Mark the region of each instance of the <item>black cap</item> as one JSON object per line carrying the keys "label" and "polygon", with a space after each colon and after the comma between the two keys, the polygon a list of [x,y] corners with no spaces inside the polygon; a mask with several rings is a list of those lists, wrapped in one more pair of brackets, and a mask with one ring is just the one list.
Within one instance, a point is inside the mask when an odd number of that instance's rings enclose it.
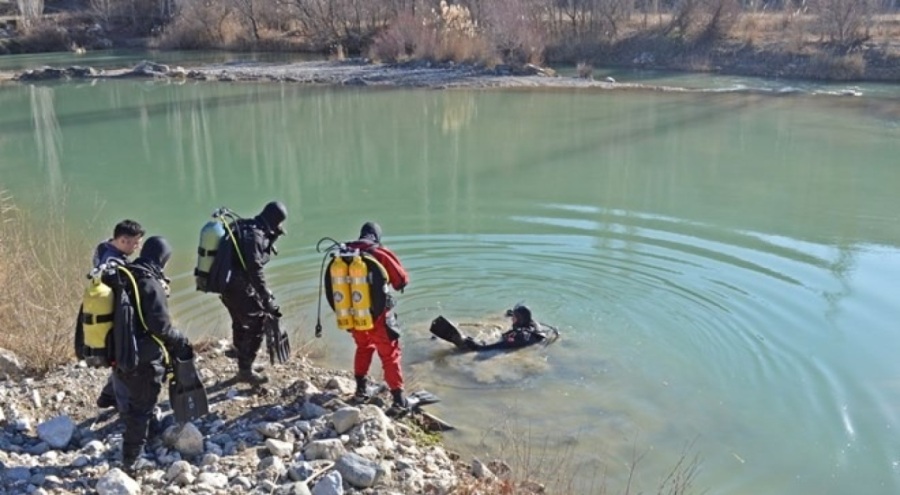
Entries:
{"label": "black cap", "polygon": [[377,243],[380,243],[382,232],[382,230],[379,224],[375,222],[366,222],[361,228],[359,239],[368,239],[373,241]]}
{"label": "black cap", "polygon": [[154,265],[160,269],[164,268],[171,257],[172,251],[171,247],[167,240],[160,236],[153,236],[144,241],[142,249],[140,254],[140,258]]}
{"label": "black cap", "polygon": [[269,231],[278,235],[282,235],[287,232],[281,227],[281,223],[287,219],[287,210],[284,204],[279,201],[272,201],[265,205],[264,209],[262,211],[256,218],[265,224]]}

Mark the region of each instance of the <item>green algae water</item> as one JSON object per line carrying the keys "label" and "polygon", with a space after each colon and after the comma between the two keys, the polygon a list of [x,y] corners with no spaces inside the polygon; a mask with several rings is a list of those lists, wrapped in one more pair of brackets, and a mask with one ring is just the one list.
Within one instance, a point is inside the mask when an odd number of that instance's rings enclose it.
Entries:
{"label": "green algae water", "polygon": [[[63,203],[70,224],[100,241],[122,217],[136,218],[153,234],[165,235],[174,245],[172,305],[178,324],[191,335],[230,335],[226,312],[215,296],[194,292],[192,276],[199,230],[215,207],[226,205],[244,215],[255,215],[268,200],[280,199],[289,206],[288,232],[267,272],[298,349],[306,341],[321,364],[350,369],[353,345],[323,304],[323,339],[314,340],[322,256],[314,247],[319,238],[352,239],[366,220],[382,223],[385,243],[397,252],[411,273],[411,284],[399,298],[407,381],[444,399],[428,409],[459,427],[446,441],[469,456],[498,445],[508,424],[518,425],[533,445],[568,461],[580,493],[622,493],[635,455],[641,456],[630,491],[652,493],[687,450],[701,458],[694,491],[715,494],[892,494],[900,492],[900,299],[900,90],[852,98],[806,93],[785,95],[714,91],[694,93],[540,90],[497,91],[323,88],[273,84],[166,84],[147,80],[0,86],[0,185],[37,216],[55,203]],[[474,332],[489,324],[504,324],[503,311],[521,300],[530,305],[537,319],[559,327],[563,337],[550,347],[488,357],[449,353],[449,344],[429,339],[428,325],[439,313]]]}

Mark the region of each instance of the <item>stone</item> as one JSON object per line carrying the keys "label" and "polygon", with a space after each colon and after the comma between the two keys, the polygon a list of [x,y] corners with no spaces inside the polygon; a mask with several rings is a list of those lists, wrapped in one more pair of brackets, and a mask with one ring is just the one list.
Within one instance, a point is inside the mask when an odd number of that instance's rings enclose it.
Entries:
{"label": "stone", "polygon": [[276,491],[276,495],[311,495],[311,491],[306,484],[307,483],[297,482],[292,483],[280,486]]}
{"label": "stone", "polygon": [[352,407],[344,407],[332,412],[331,421],[335,429],[340,435],[348,431],[355,426],[359,421],[361,413],[359,409]]}
{"label": "stone", "polygon": [[284,457],[290,457],[293,453],[294,446],[293,443],[277,440],[273,438],[270,438],[265,441],[265,445],[268,450],[273,456]]}
{"label": "stone", "polygon": [[335,464],[335,468],[349,484],[357,488],[368,488],[372,486],[377,482],[379,471],[379,464],[354,453],[347,453],[339,458]]}
{"label": "stone", "polygon": [[325,459],[332,460],[336,460],[346,451],[341,441],[337,439],[326,439],[324,440],[315,440],[308,443],[303,450],[304,456],[307,460]]}
{"label": "stone", "polygon": [[343,485],[343,481],[340,473],[336,471],[332,471],[328,473],[316,483],[311,492],[311,495],[344,495]]}
{"label": "stone", "polygon": [[266,438],[281,439],[285,429],[284,425],[277,423],[266,422],[268,423],[261,423],[256,426],[255,430]]}
{"label": "stone", "polygon": [[21,361],[15,353],[6,349],[0,348],[0,375],[17,375],[23,371],[23,366]]}
{"label": "stone", "polygon": [[140,485],[133,479],[118,468],[113,468],[101,477],[97,483],[96,488],[99,495],[138,495],[140,492]]}
{"label": "stone", "polygon": [[191,457],[199,455],[204,452],[204,441],[202,433],[190,422],[181,426],[177,425],[171,426],[165,431],[163,435],[164,443],[168,446],[172,447],[185,457]]}
{"label": "stone", "polygon": [[66,415],[62,415],[42,423],[37,426],[38,437],[49,444],[53,449],[61,449],[67,446],[71,440],[76,428],[75,423]]}
{"label": "stone", "polygon": [[198,484],[204,484],[216,489],[225,489],[228,485],[228,478],[224,473],[204,472],[198,476],[197,481]]}
{"label": "stone", "polygon": [[480,479],[491,479],[495,477],[494,473],[481,461],[477,458],[473,458],[472,465],[472,474],[475,478]]}
{"label": "stone", "polygon": [[180,460],[171,465],[166,472],[165,479],[170,483],[180,486],[184,486],[192,484],[195,479],[195,477],[192,472],[192,465],[186,461]]}

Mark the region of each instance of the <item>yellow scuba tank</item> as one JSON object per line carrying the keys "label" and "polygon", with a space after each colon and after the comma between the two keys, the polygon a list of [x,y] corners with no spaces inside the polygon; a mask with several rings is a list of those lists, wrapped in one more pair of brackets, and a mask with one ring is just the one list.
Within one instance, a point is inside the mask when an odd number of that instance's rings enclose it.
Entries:
{"label": "yellow scuba tank", "polygon": [[368,269],[365,263],[359,254],[355,254],[349,266],[350,286],[352,297],[353,327],[357,330],[373,330],[374,324],[371,312],[371,300],[370,287],[368,279]]}
{"label": "yellow scuba tank", "polygon": [[85,291],[83,298],[82,319],[84,335],[84,354],[86,363],[91,366],[98,367],[109,366],[107,357],[106,340],[107,335],[113,326],[114,300],[114,294],[112,289],[101,281],[99,274],[91,278],[90,284]]}
{"label": "yellow scuba tank", "polygon": [[331,279],[333,299],[338,328],[345,330],[349,329],[353,327],[353,315],[351,309],[351,290],[349,272],[349,267],[339,253],[334,255],[329,271]]}
{"label": "yellow scuba tank", "polygon": [[225,234],[224,222],[218,214],[214,213],[213,219],[205,224],[201,230],[199,242],[197,264],[194,272],[196,285],[196,290],[206,292],[207,283],[209,272],[214,260],[218,247],[220,241]]}

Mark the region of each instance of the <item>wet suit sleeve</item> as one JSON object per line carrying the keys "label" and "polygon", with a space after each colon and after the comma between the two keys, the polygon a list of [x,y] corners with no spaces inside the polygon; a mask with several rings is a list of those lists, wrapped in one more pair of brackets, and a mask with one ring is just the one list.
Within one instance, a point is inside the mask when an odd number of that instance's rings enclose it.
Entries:
{"label": "wet suit sleeve", "polygon": [[384,266],[388,273],[392,287],[396,290],[402,291],[409,282],[409,276],[396,255],[389,249],[383,246],[378,246],[372,250],[372,253],[380,263]]}
{"label": "wet suit sleeve", "polygon": [[268,241],[265,237],[264,233],[259,229],[252,229],[253,235],[246,238],[242,239],[242,252],[246,266],[246,273],[248,282],[262,299],[263,304],[269,299],[269,295],[263,270],[263,266],[269,261],[270,257],[267,247]]}
{"label": "wet suit sleeve", "polygon": [[141,308],[148,332],[162,340],[168,350],[178,355],[188,343],[187,338],[172,325],[167,303],[167,297],[163,288],[158,281],[146,278],[138,281],[141,298]]}

